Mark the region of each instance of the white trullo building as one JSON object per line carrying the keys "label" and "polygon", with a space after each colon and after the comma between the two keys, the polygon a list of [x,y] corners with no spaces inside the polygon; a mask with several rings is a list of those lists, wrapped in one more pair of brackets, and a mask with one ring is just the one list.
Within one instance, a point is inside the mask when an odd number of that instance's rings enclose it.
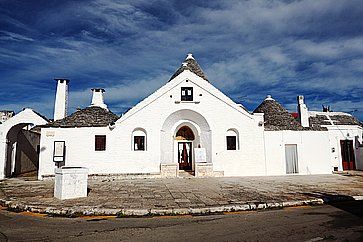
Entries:
{"label": "white trullo building", "polygon": [[[92,105],[66,117],[68,80],[58,80],[55,114],[56,120],[41,129],[41,148],[38,177],[40,179],[54,175],[55,161],[64,166],[88,167],[90,174],[139,174],[166,177],[176,177],[182,172],[187,171],[196,176],[235,176],[331,173],[336,166],[338,170],[344,169],[340,162],[335,160],[335,155],[340,153],[340,146],[328,129],[337,130],[335,122],[325,123],[325,119],[333,119],[327,114],[309,113],[303,101],[303,97],[299,97],[299,120],[295,120],[280,104],[271,97],[267,97],[254,112],[249,112],[240,104],[234,102],[211,84],[192,55],[189,53],[185,61],[167,83],[120,117],[108,110],[103,100],[104,89],[93,89]],[[356,141],[353,151],[356,165],[361,167],[355,147],[362,142],[362,125],[358,122],[348,127],[355,130],[343,139]],[[324,114],[326,118],[319,117]]]}

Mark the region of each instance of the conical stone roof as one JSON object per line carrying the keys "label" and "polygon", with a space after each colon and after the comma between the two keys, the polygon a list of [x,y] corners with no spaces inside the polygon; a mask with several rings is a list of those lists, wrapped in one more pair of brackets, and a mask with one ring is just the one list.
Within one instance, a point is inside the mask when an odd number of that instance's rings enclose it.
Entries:
{"label": "conical stone roof", "polygon": [[106,109],[96,106],[92,106],[79,110],[75,112],[69,116],[59,120],[57,120],[44,126],[47,127],[60,127],[64,128],[77,127],[103,127],[107,126],[111,123],[119,119],[119,116]]}
{"label": "conical stone roof", "polygon": [[208,81],[207,77],[206,76],[197,62],[192,55],[193,54],[188,54],[185,60],[182,64],[180,68],[173,74],[169,81],[173,79],[180,74],[185,70],[189,70],[190,71],[207,81]]}
{"label": "conical stone roof", "polygon": [[273,99],[269,95],[254,111],[254,113],[264,113],[265,126],[265,130],[270,130],[274,131],[279,130],[304,130],[304,129],[299,122],[295,120],[291,114],[279,103]]}

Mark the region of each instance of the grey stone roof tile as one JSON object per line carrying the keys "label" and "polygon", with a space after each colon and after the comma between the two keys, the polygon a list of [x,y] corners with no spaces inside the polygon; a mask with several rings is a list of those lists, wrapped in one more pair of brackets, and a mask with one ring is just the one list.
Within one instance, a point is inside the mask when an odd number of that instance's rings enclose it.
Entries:
{"label": "grey stone roof tile", "polygon": [[252,112],[257,113],[264,113],[265,126],[265,130],[304,130],[304,129],[282,105],[276,101],[272,99],[266,99]]}
{"label": "grey stone roof tile", "polygon": [[71,115],[60,120],[57,120],[46,125],[43,127],[60,127],[64,128],[77,127],[104,127],[109,125],[109,124],[118,120],[119,116],[103,108],[94,106],[95,107],[88,107],[77,111]]}
{"label": "grey stone roof tile", "polygon": [[327,113],[323,113],[312,115],[311,114],[309,118],[310,126],[315,127],[327,126],[338,125],[357,125],[363,127],[363,123],[353,116],[349,114],[345,114],[343,113],[339,114],[332,112],[333,113],[325,112]]}
{"label": "grey stone roof tile", "polygon": [[207,81],[208,81],[207,77],[206,76],[197,62],[191,54],[188,54],[188,56],[185,60],[184,62],[181,66],[172,76],[169,81],[173,79],[180,74],[185,70],[189,70],[190,71]]}
{"label": "grey stone roof tile", "polygon": [[266,98],[252,113],[264,113],[265,126],[265,130],[274,131],[284,130],[305,131],[326,131],[327,129],[318,125],[314,125],[310,127],[303,127],[280,103],[271,98]]}

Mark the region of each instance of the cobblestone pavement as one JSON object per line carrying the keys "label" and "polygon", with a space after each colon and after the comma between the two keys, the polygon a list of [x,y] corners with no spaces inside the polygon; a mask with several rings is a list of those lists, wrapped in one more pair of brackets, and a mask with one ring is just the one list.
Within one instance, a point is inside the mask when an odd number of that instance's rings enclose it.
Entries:
{"label": "cobblestone pavement", "polygon": [[213,207],[220,207],[233,205],[260,204],[282,204],[283,202],[304,201],[315,199],[349,198],[354,196],[363,197],[363,177],[361,173],[355,174],[345,174],[294,176],[242,177],[200,178],[150,179],[118,179],[107,177],[88,180],[89,193],[87,198],[83,198],[67,200],[59,200],[53,197],[54,181],[28,181],[17,178],[10,179],[0,182],[0,200],[6,205],[12,204],[16,207],[22,204],[22,210],[27,210],[30,206],[32,211],[39,212],[60,210],[65,211],[70,210],[85,214],[92,214],[92,211],[112,211],[116,214],[128,209],[133,209],[135,215],[139,215],[135,211],[139,211],[140,215],[144,215],[152,210],[160,212],[182,209],[195,209]]}

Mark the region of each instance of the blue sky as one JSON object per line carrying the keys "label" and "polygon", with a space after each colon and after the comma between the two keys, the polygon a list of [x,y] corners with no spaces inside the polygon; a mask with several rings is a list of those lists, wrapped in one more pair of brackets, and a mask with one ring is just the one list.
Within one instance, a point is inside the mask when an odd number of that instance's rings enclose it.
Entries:
{"label": "blue sky", "polygon": [[76,1],[35,0],[0,0],[0,83],[0,109],[20,110],[24,107],[30,107],[52,119],[53,114],[55,90],[54,77],[66,77],[70,79],[70,113],[78,107],[87,107],[91,100],[91,87],[102,87],[106,89],[105,100],[113,112],[120,114],[164,84],[181,64],[188,52],[192,52],[211,82],[234,100],[253,110],[269,93],[292,112],[296,109],[296,95],[303,95],[310,110],[321,110],[321,104],[330,105],[334,111],[352,112],[363,121],[363,1],[359,0],[245,1],[194,1],[190,0],[176,1],[135,0],[129,1],[99,0]]}

